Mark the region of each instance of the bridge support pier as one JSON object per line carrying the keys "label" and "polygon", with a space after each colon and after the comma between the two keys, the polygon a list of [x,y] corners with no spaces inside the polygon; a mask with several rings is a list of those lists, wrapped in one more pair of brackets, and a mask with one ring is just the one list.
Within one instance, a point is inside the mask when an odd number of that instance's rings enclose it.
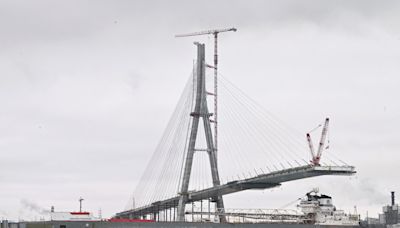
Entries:
{"label": "bridge support pier", "polygon": [[[220,182],[217,163],[216,151],[214,145],[212,132],[209,118],[213,115],[209,113],[207,102],[207,96],[205,80],[205,45],[203,44],[196,43],[198,52],[197,57],[195,88],[195,104],[193,112],[191,113],[192,119],[192,123],[187,153],[184,166],[182,183],[180,191],[180,196],[178,205],[177,216],[178,221],[185,221],[185,207],[189,200],[188,190],[194,154],[200,119],[201,118],[203,122],[207,147],[207,152],[209,156],[213,185],[214,186],[219,186]],[[224,205],[222,195],[215,195],[210,197],[216,201],[217,206],[220,210],[224,210]],[[226,222],[224,214],[219,216],[220,222]]]}

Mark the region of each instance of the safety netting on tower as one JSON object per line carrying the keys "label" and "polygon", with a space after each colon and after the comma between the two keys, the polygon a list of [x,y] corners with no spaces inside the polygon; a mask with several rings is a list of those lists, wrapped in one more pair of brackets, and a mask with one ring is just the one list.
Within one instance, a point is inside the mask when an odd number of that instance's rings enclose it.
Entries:
{"label": "safety netting on tower", "polygon": [[[219,98],[218,118],[219,138],[217,155],[219,173],[222,184],[232,181],[248,178],[277,171],[301,166],[310,165],[310,153],[304,133],[297,131],[285,123],[259,104],[225,77],[220,75],[218,79],[219,90],[218,94]],[[125,209],[138,208],[159,201],[177,196],[180,189],[185,158],[188,148],[188,142],[192,121],[192,115],[196,90],[196,66],[194,66],[193,71],[188,80],[180,98],[163,134],[134,192]],[[189,191],[194,191],[212,187],[211,171],[203,124],[199,124],[191,175],[189,186]],[[337,166],[348,165],[331,153],[324,154],[321,165],[332,165]],[[209,111],[213,113],[213,94],[209,92],[208,107]],[[211,81],[213,77],[207,73],[206,80]],[[209,116],[212,123],[213,116]]]}

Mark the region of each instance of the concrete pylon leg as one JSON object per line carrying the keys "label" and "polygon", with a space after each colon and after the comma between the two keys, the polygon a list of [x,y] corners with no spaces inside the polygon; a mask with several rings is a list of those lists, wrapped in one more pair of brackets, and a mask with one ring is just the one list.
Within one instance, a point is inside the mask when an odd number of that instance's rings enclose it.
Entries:
{"label": "concrete pylon leg", "polygon": [[[195,104],[193,112],[191,114],[192,118],[192,123],[187,153],[184,166],[182,183],[180,191],[180,196],[178,204],[177,219],[179,221],[185,221],[185,206],[189,200],[188,190],[196,142],[200,117],[203,121],[207,145],[207,149],[209,157],[212,177],[214,186],[220,185],[216,154],[213,142],[213,137],[210,122],[210,114],[207,105],[207,97],[205,82],[205,49],[204,44],[196,43],[198,51],[195,86],[193,87],[196,89]],[[217,208],[224,210],[224,205],[222,196],[215,196],[212,198],[216,199]],[[221,215],[219,219],[222,222],[226,222],[225,216]]]}

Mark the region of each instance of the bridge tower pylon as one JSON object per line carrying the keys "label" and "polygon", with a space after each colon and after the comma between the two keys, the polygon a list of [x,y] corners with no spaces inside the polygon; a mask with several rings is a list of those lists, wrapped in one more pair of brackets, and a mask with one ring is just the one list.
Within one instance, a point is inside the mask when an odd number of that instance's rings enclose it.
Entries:
{"label": "bridge tower pylon", "polygon": [[[196,150],[195,146],[199,128],[200,119],[203,121],[205,136],[207,146],[206,151],[209,157],[213,186],[219,186],[220,184],[216,152],[214,145],[210,117],[213,115],[208,111],[207,100],[205,69],[206,65],[205,60],[205,44],[195,43],[197,47],[197,56],[196,73],[194,82],[195,96],[195,103],[193,111],[191,114],[192,121],[184,166],[179,195],[179,199],[177,211],[177,217],[178,221],[185,221],[185,207],[189,200],[189,193],[188,191],[194,155]],[[211,196],[212,200],[216,202],[218,210],[224,210],[224,203],[221,195]],[[227,221],[224,215],[220,215],[219,218],[222,223]]]}

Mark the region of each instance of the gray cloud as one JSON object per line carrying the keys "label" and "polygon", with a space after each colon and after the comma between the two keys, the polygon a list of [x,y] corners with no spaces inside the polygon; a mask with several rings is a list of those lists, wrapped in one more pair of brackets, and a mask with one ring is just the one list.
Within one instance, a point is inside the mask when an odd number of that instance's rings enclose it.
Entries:
{"label": "gray cloud", "polygon": [[[198,40],[206,43],[208,59],[211,63],[212,39],[205,37],[175,39],[173,34],[222,27],[238,26],[239,32],[221,36],[220,43],[221,74],[228,78],[261,104],[302,133],[307,131],[327,115],[332,119],[331,148],[329,152],[358,167],[358,179],[338,178],[335,183],[351,187],[341,188],[329,185],[332,179],[327,177],[290,183],[272,191],[242,193],[227,197],[227,205],[231,207],[278,207],[285,204],[287,198],[295,199],[316,185],[333,196],[341,207],[352,208],[355,203],[377,213],[388,190],[400,190],[395,181],[399,175],[392,171],[398,161],[399,97],[398,61],[400,57],[398,1],[251,1],[215,1],[211,2],[185,1],[26,1],[5,0],[0,3],[0,25],[2,32],[0,39],[0,152],[0,200],[9,217],[16,219],[20,199],[24,198],[69,211],[76,207],[76,197],[85,197],[88,210],[97,211],[101,206],[104,215],[109,216],[123,208],[151,156],[190,72],[195,52],[191,41]],[[373,201],[369,206],[364,200],[372,195]],[[343,200],[345,194],[353,197]]]}

